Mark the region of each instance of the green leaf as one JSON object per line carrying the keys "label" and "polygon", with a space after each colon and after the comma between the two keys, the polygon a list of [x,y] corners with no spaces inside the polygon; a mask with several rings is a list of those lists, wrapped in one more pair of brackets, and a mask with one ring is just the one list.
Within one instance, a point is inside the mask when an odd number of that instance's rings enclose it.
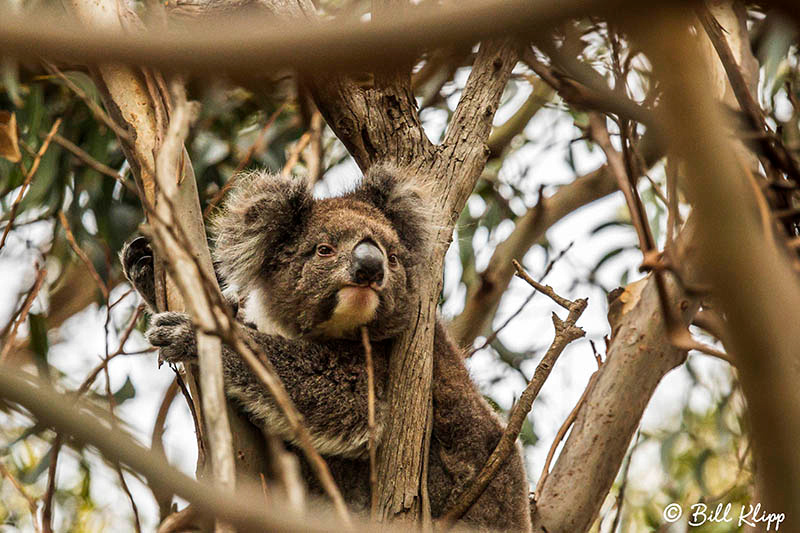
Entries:
{"label": "green leaf", "polygon": [[527,416],[524,421],[520,432],[519,437],[524,446],[533,446],[538,442],[539,438],[534,429],[533,424]]}
{"label": "green leaf", "polygon": [[34,361],[41,377],[46,378],[48,370],[47,358],[49,349],[49,343],[47,335],[47,327],[46,318],[43,314],[29,313],[30,342],[30,346],[35,355]]}
{"label": "green leaf", "polygon": [[41,458],[34,468],[24,471],[20,476],[20,481],[24,484],[32,484],[36,482],[43,472],[48,469],[53,456],[53,447],[51,446],[47,453]]}
{"label": "green leaf", "polygon": [[604,222],[596,226],[590,230],[590,235],[595,235],[600,232],[606,229],[615,227],[626,228],[630,228],[632,225],[630,221],[614,220]]}
{"label": "green leaf", "polygon": [[[126,401],[135,397],[136,391],[134,386],[129,376],[128,376],[122,386],[116,391],[112,393],[113,400],[117,407]],[[107,400],[107,396],[105,394],[91,393],[93,398],[101,400]]]}
{"label": "green leaf", "polygon": [[595,273],[606,263],[624,251],[629,250],[635,248],[632,246],[622,246],[614,249],[606,253],[598,262],[592,269],[592,272]]}
{"label": "green leaf", "polygon": [[[67,71],[62,74],[73,83],[91,100],[99,105],[101,102],[99,92],[90,76],[83,72],[77,71]],[[63,81],[58,78],[53,79],[58,83],[63,83]]]}
{"label": "green leaf", "polygon": [[704,448],[694,463],[693,474],[703,494],[709,494],[711,492],[705,483],[704,476],[704,467],[706,463],[713,455],[712,449]]}

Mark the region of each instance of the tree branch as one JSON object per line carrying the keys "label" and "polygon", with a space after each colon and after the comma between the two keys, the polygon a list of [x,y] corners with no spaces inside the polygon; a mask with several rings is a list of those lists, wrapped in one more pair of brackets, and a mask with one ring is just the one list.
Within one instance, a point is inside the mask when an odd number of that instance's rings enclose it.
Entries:
{"label": "tree branch", "polygon": [[[650,8],[629,0],[567,0],[557,3],[533,3],[522,0],[473,1],[455,5],[413,8],[399,14],[366,23],[356,19],[311,25],[298,21],[289,24],[253,13],[195,21],[190,33],[181,28],[163,29],[123,36],[111,30],[77,27],[71,20],[41,12],[31,16],[21,16],[5,12],[0,17],[0,39],[4,44],[4,53],[21,57],[53,57],[85,63],[143,64],[163,70],[211,74],[230,73],[241,79],[252,79],[277,68],[289,67],[310,73],[379,68],[412,60],[422,51],[445,47],[471,47],[476,42],[498,36],[529,37],[548,33],[562,21],[578,17],[644,13]],[[772,4],[791,5],[789,0],[776,1]],[[270,2],[281,6],[287,2]]]}
{"label": "tree branch", "polygon": [[[514,229],[507,239],[496,247],[487,267],[478,277],[478,282],[468,287],[465,306],[461,313],[452,320],[450,329],[458,343],[463,346],[471,346],[476,337],[486,332],[514,273],[512,259],[521,260],[529,249],[543,238],[547,230],[559,221],[580,208],[617,191],[616,181],[607,164],[598,169],[576,179],[572,182],[559,188],[552,196],[540,199],[539,204],[531,208],[521,217],[517,219]],[[652,137],[646,133],[640,142],[640,150],[649,166],[663,155]]]}
{"label": "tree branch", "polygon": [[[593,522],[605,497],[612,485],[646,406],[656,387],[664,375],[685,360],[686,351],[664,343],[668,331],[662,311],[655,275],[632,284],[609,305],[609,317],[612,333],[606,361],[597,372],[596,380],[579,411],[569,436],[552,470],[540,490],[537,506],[532,518],[534,532],[557,531],[586,531]],[[673,317],[686,328],[699,307],[699,298],[685,294],[676,282],[668,278],[665,284]],[[694,221],[690,221],[678,237],[676,255],[683,263],[689,255],[699,253],[697,248],[691,245]],[[682,272],[684,280],[693,280],[694,272]]]}
{"label": "tree branch", "polygon": [[514,449],[516,440],[533,403],[559,357],[568,344],[585,335],[584,331],[575,325],[589,302],[584,299],[570,301],[556,294],[551,287],[542,285],[529,277],[519,263],[515,262],[516,273],[538,291],[542,292],[568,311],[568,318],[563,322],[554,312],[552,316],[555,332],[555,338],[535,370],[534,374],[512,410],[506,427],[497,445],[481,471],[469,484],[452,508],[445,512],[441,520],[442,528],[448,529],[471,508],[485,490]]}

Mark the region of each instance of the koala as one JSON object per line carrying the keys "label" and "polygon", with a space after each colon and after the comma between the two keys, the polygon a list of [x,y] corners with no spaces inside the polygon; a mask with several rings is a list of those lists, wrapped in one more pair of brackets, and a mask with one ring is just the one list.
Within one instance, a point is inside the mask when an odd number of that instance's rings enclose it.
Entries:
{"label": "koala", "polygon": [[[366,325],[372,345],[375,375],[377,443],[381,444],[390,353],[394,342],[414,319],[418,273],[427,255],[429,224],[425,199],[418,190],[398,179],[392,169],[372,169],[355,189],[337,198],[315,199],[303,181],[258,173],[243,178],[213,223],[215,264],[222,279],[235,290],[243,303],[239,312],[249,334],[271,361],[305,422],[317,449],[324,456],[349,506],[357,512],[367,512],[370,500],[366,366],[359,328]],[[433,519],[447,511],[482,467],[502,436],[503,425],[471,381],[461,352],[451,341],[442,322],[437,319],[434,343],[432,392],[433,418],[427,483]],[[486,490],[462,520],[465,525],[482,530],[529,531],[531,526],[527,482],[520,453],[515,449]],[[296,447],[295,437],[267,391],[234,351],[225,346],[222,352],[226,393],[263,431],[282,438],[303,464],[303,477],[312,492],[322,494],[321,488]],[[147,337],[165,362],[190,362],[196,359],[195,333],[189,315],[169,312],[153,315]],[[141,237],[126,245],[121,255],[125,275],[151,306],[154,301],[152,251]]]}

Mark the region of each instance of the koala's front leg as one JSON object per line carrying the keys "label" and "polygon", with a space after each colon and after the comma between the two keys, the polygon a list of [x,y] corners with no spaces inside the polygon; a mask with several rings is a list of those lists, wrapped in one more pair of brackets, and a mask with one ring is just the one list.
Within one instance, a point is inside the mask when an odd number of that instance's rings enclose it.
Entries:
{"label": "koala's front leg", "polygon": [[151,345],[159,348],[159,363],[164,362],[172,363],[185,362],[190,362],[197,358],[197,347],[195,330],[190,316],[184,313],[172,312],[166,312],[153,315],[150,326],[145,335]]}
{"label": "koala's front leg", "polygon": [[[368,437],[366,372],[360,344],[344,342],[328,345],[264,334],[246,327],[244,331],[255,342],[270,361],[296,407],[304,417],[313,442],[321,454],[352,458],[362,458],[367,450]],[[247,412],[254,423],[289,442],[296,443],[294,434],[268,391],[236,352],[223,343],[222,355],[226,395],[233,399]],[[154,316],[146,335],[151,344],[158,347],[160,360],[172,363],[193,361],[198,357],[195,332],[190,316],[182,313],[161,313]],[[382,394],[379,388],[379,400],[376,404],[379,436],[383,409]]]}

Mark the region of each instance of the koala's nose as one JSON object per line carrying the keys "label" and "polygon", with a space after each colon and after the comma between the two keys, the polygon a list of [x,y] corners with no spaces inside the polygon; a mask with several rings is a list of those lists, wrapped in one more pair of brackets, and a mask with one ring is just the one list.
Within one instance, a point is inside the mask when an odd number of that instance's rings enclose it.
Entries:
{"label": "koala's nose", "polygon": [[374,282],[380,284],[383,280],[384,274],[383,261],[384,257],[382,251],[375,244],[368,240],[364,240],[357,245],[351,254],[353,259],[352,266],[351,275],[354,282],[360,284],[366,284]]}

